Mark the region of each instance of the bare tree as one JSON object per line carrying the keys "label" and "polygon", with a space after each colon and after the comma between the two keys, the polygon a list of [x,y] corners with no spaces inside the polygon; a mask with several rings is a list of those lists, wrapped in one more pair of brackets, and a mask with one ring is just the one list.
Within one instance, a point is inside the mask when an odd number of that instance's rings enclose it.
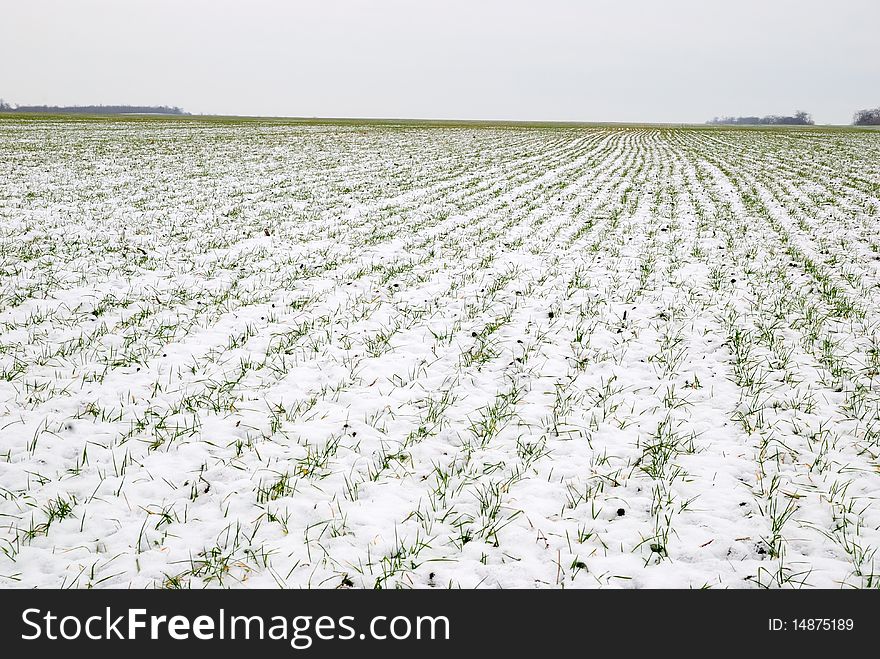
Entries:
{"label": "bare tree", "polygon": [[857,126],[875,126],[880,125],[880,107],[877,108],[860,110],[861,111],[856,112],[853,118],[853,124]]}

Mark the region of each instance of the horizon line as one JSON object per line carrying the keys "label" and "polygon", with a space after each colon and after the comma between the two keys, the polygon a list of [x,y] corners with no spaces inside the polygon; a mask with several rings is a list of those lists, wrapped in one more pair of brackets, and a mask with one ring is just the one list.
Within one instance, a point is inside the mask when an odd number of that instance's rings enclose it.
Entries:
{"label": "horizon line", "polygon": [[[298,122],[329,123],[349,122],[354,123],[407,123],[446,124],[487,124],[516,126],[525,125],[588,126],[603,125],[634,126],[706,126],[736,128],[750,127],[765,128],[801,128],[834,127],[870,128],[872,126],[858,126],[851,124],[827,123],[817,123],[809,125],[789,124],[733,124],[713,123],[712,119],[701,122],[688,121],[622,120],[525,119],[442,118],[353,116],[323,116],[191,113],[184,111],[180,114],[171,113],[125,112],[111,113],[31,111],[16,109],[0,110],[0,117],[14,115],[36,117],[53,117],[66,116],[99,118],[134,117],[165,119],[225,119],[256,120],[282,120]],[[101,107],[100,105],[86,105],[84,106],[41,106],[59,109]]]}

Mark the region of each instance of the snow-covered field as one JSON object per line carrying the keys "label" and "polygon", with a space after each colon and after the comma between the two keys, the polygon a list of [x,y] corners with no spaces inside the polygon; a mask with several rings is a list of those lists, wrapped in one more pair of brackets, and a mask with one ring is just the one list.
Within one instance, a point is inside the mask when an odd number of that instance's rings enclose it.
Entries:
{"label": "snow-covered field", "polygon": [[6,119],[0,130],[0,586],[90,587],[747,587],[880,586],[880,230],[880,133],[842,130],[770,130],[333,125],[175,120],[66,121]]}

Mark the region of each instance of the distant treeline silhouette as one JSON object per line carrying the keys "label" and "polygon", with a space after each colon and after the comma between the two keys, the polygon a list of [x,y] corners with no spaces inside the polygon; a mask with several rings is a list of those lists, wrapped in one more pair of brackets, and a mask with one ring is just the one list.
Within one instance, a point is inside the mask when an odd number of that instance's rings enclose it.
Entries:
{"label": "distant treeline silhouette", "polygon": [[855,113],[853,120],[853,124],[857,126],[880,126],[880,107],[877,108],[861,110]]}
{"label": "distant treeline silhouette", "polygon": [[799,111],[792,116],[769,115],[761,117],[755,116],[733,117],[717,117],[706,123],[720,125],[815,125],[810,113]]}
{"label": "distant treeline silhouette", "polygon": [[187,115],[180,107],[158,106],[107,105],[67,106],[29,105],[11,105],[0,98],[0,112],[40,113],[53,114],[99,114],[103,115],[122,114],[154,114]]}

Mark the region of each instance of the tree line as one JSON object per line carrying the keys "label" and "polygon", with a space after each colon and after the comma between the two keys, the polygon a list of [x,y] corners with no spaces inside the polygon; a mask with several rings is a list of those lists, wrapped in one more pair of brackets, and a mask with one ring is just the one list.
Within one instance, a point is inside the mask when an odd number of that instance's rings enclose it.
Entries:
{"label": "tree line", "polygon": [[[799,111],[790,116],[769,115],[761,117],[755,116],[734,117],[730,116],[722,117],[716,117],[706,123],[716,125],[815,125],[812,117],[808,112]],[[854,114],[852,124],[856,126],[880,126],[880,107],[860,110]]]}
{"label": "tree line", "polygon": [[723,117],[716,117],[706,123],[718,125],[814,125],[814,121],[809,113],[801,111],[797,111],[793,116],[768,115],[761,117],[755,116],[733,117],[729,116]]}
{"label": "tree line", "polygon": [[27,105],[12,105],[0,98],[0,112],[63,114],[97,114],[101,115],[124,114],[154,114],[189,115],[180,108],[175,106],[145,106],[123,105],[97,105],[75,106]]}

